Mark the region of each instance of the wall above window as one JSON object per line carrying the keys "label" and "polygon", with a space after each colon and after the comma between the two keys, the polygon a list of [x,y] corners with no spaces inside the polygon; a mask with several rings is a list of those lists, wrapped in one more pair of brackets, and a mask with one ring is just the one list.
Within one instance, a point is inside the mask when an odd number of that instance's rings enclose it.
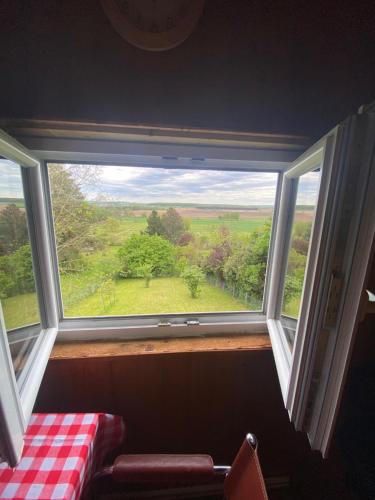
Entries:
{"label": "wall above window", "polygon": [[374,61],[375,30],[371,21],[375,16],[375,2],[345,2],[345,8],[338,2],[272,2],[237,0],[207,0],[201,20],[190,37],[174,50],[158,53],[141,51],[122,40],[106,19],[99,1],[62,2],[51,0],[47,2],[21,2],[23,7],[14,6],[15,2],[2,2],[1,13],[0,45],[3,51],[0,108],[4,117],[44,118],[92,120],[98,122],[130,122],[274,132],[296,133],[318,138],[361,104],[372,100],[375,86]]}

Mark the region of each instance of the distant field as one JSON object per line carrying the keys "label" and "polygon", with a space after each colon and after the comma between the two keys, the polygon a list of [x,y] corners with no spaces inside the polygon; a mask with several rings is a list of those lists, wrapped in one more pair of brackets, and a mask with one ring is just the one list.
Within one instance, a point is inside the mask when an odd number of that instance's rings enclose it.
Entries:
{"label": "distant field", "polygon": [[171,278],[156,278],[151,281],[150,287],[146,288],[142,279],[132,279],[120,280],[115,283],[112,301],[102,295],[99,291],[65,310],[65,316],[69,317],[80,316],[91,316],[147,314],[213,312],[249,310],[250,306],[244,302],[235,298],[229,293],[219,288],[206,283],[202,285],[202,292],[200,297],[195,299],[191,298],[189,291],[181,278],[173,277]]}
{"label": "distant field", "polygon": [[[212,208],[208,209],[204,209],[197,207],[176,207],[176,209],[181,216],[185,218],[196,219],[214,219],[227,214],[239,214],[241,219],[263,219],[272,216],[273,208],[260,208],[258,209],[254,208],[246,210],[244,209],[216,209]],[[137,217],[140,216],[146,216],[150,215],[152,210],[145,210],[137,209],[132,211],[133,215]],[[167,210],[163,209],[157,211],[159,215],[164,214]]]}
{"label": "distant field", "polygon": [[[247,218],[237,220],[214,218],[190,218],[190,232],[197,234],[207,234],[218,230],[220,227],[225,226],[229,228],[232,233],[249,233],[255,229],[262,226],[268,218],[263,215],[263,217]],[[141,216],[129,216],[118,219],[119,225],[115,233],[115,238],[118,244],[133,234],[138,234],[146,229],[147,225],[147,217]],[[103,226],[97,229],[98,235],[110,232]]]}

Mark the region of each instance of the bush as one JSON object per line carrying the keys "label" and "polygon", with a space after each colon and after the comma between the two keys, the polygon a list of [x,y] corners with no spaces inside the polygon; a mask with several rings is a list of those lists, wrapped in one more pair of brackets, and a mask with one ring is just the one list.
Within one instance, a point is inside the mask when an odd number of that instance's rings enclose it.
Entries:
{"label": "bush", "polygon": [[150,266],[151,271],[153,276],[169,276],[173,274],[175,261],[174,248],[170,242],[163,238],[157,235],[150,236],[145,233],[140,235],[133,235],[128,239],[125,242],[119,250],[119,256],[122,268],[120,274],[121,277],[139,277],[139,269],[146,265]]}
{"label": "bush", "polygon": [[24,293],[35,291],[35,284],[32,264],[31,249],[29,244],[21,246],[18,250],[8,255],[0,256],[0,278],[1,298],[4,298]]}
{"label": "bush", "polygon": [[184,280],[190,292],[192,298],[196,298],[200,295],[201,291],[200,285],[204,281],[205,277],[201,269],[197,266],[193,266],[184,270],[181,276]]}

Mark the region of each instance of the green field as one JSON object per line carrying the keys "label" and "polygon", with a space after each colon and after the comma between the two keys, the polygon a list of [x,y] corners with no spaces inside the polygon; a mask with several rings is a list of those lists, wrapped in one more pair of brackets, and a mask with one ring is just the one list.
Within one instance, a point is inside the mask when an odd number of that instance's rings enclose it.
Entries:
{"label": "green field", "polygon": [[1,299],[5,323],[7,330],[40,322],[38,308],[38,304],[36,296],[36,293],[27,293],[20,295],[3,299]]}
{"label": "green field", "polygon": [[203,284],[201,296],[195,299],[191,298],[188,289],[181,278],[174,277],[170,278],[156,278],[152,280],[149,288],[145,288],[144,279],[130,279],[115,281],[112,297],[105,296],[99,291],[76,304],[65,309],[65,317],[98,315],[99,316],[111,315],[156,314],[171,313],[237,311],[248,310],[250,306],[244,302],[235,298],[228,292],[207,283]]}
{"label": "green field", "polygon": [[[255,229],[262,226],[267,218],[242,219],[236,220],[229,220],[217,218],[196,218],[190,220],[191,225],[190,229],[193,234],[200,235],[210,234],[216,231],[221,227],[226,226],[233,234],[243,233],[248,234]],[[112,227],[105,224],[98,226],[97,231],[98,236],[104,236],[109,234],[115,232],[116,243],[120,244],[127,238],[133,234],[138,234],[146,229],[147,225],[147,218],[139,216],[138,217],[132,216],[134,217],[124,217],[120,220],[116,220],[116,227],[114,232]]]}

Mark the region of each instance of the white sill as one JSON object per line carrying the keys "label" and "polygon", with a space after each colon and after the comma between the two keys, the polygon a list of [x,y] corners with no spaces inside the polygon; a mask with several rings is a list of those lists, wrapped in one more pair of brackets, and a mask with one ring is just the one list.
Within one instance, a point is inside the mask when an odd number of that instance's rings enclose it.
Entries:
{"label": "white sill", "polygon": [[268,334],[266,318],[262,315],[258,315],[251,316],[251,319],[246,321],[239,321],[205,322],[199,325],[173,324],[169,326],[147,325],[137,325],[139,326],[121,324],[121,320],[100,319],[80,320],[64,320],[59,325],[57,340],[59,342],[85,341],[104,340],[133,340],[163,338],[178,338],[211,336],[232,335]]}

